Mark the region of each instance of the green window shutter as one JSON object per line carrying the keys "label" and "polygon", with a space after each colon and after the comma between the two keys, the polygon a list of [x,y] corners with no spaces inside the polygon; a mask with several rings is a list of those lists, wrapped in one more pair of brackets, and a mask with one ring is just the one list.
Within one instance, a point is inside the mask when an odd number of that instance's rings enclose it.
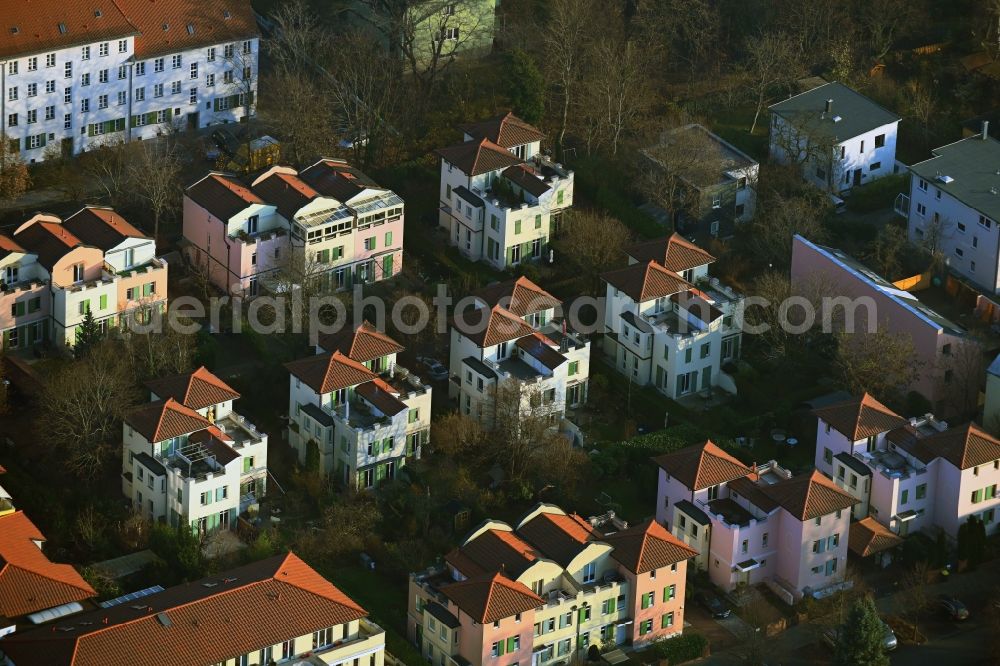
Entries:
{"label": "green window shutter", "polygon": [[408,415],[408,422],[412,424],[418,420],[418,410],[414,409],[410,409]]}
{"label": "green window shutter", "polygon": [[88,136],[91,137],[95,135],[95,126],[94,124],[90,124],[89,123],[87,133],[88,131]]}
{"label": "green window shutter", "polygon": [[46,145],[47,139],[47,134],[43,132],[40,136],[40,146],[44,147]]}
{"label": "green window shutter", "polygon": [[450,200],[451,198],[452,193],[452,189],[450,184],[446,184],[446,199]]}
{"label": "green window shutter", "polygon": [[243,459],[243,472],[246,473],[250,471],[251,467],[251,460],[248,456]]}
{"label": "green window shutter", "polygon": [[513,262],[513,248],[508,248],[506,254],[506,264],[509,265]]}
{"label": "green window shutter", "polygon": [[515,234],[520,234],[521,232],[521,220],[516,220],[514,224]]}
{"label": "green window shutter", "polygon": [[107,308],[107,295],[105,294],[100,296],[99,301],[99,307],[102,311],[103,310]]}
{"label": "green window shutter", "polygon": [[507,642],[506,651],[509,653],[515,651],[515,637],[508,637]]}
{"label": "green window shutter", "polygon": [[538,213],[535,217],[535,229],[539,229],[541,228],[542,220],[542,216]]}
{"label": "green window shutter", "polygon": [[564,191],[560,189],[557,193],[557,204],[563,204],[564,198]]}
{"label": "green window shutter", "polygon": [[10,340],[11,332],[12,331],[8,330],[3,332],[3,344],[4,348],[8,348],[10,345]]}
{"label": "green window shutter", "polygon": [[146,114],[146,124],[156,124],[157,116],[156,112],[150,112]]}
{"label": "green window shutter", "polygon": [[569,364],[568,369],[568,375],[571,376],[576,375],[578,371],[578,367],[579,363],[578,361],[574,361]]}
{"label": "green window shutter", "polygon": [[16,303],[14,308],[15,316],[21,316],[25,314],[26,308],[25,302],[21,301]]}
{"label": "green window shutter", "polygon": [[393,237],[392,231],[389,231],[385,233],[384,243],[386,247],[387,247],[391,246],[392,242],[392,235]]}
{"label": "green window shutter", "polygon": [[329,249],[325,249],[320,252],[320,263],[328,263],[330,258],[330,253]]}
{"label": "green window shutter", "polygon": [[85,299],[81,302],[82,312],[82,313],[86,313],[86,312],[91,310],[90,301],[89,299]]}
{"label": "green window shutter", "polygon": [[173,111],[173,110],[169,108],[167,109],[166,110],[166,120],[169,121],[171,120]]}
{"label": "green window shutter", "polygon": [[394,258],[391,254],[383,258],[383,277],[391,277],[393,274],[393,260]]}

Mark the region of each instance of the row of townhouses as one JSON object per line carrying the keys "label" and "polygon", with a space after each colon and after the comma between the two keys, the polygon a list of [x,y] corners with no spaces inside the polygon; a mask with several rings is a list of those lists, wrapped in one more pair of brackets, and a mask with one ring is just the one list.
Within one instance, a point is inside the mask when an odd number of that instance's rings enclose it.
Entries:
{"label": "row of townhouses", "polygon": [[48,214],[38,214],[16,228],[11,236],[0,236],[0,327],[3,350],[25,349],[47,341],[72,346],[80,325],[89,312],[102,331],[121,328],[131,316],[143,323],[166,303],[168,265],[155,255],[155,242],[110,208],[88,206],[64,219]]}
{"label": "row of townhouses", "polygon": [[401,271],[404,228],[404,201],[392,191],[381,187],[357,169],[342,160],[322,159],[300,172],[288,167],[274,166],[247,182],[231,174],[212,172],[186,189],[183,202],[184,252],[189,264],[225,293],[242,293],[254,296],[264,290],[279,292],[307,280],[321,290],[333,291],[390,278]]}
{"label": "row of townhouses", "polygon": [[191,0],[152,3],[147,0],[103,0],[84,4],[59,0],[42,0],[30,3],[18,2],[5,9],[5,24],[0,39],[0,132],[28,163],[42,160],[49,146],[57,146],[57,154],[71,155],[96,147],[110,139],[137,140],[158,136],[169,126],[192,129],[241,120],[254,107],[258,73],[259,34],[249,0],[220,0],[208,3]]}
{"label": "row of townhouses", "polygon": [[639,645],[681,634],[684,624],[685,586],[688,559],[696,553],[652,519],[631,528],[611,516],[586,520],[550,504],[539,504],[513,526],[498,520],[487,520],[471,532],[438,566],[410,576],[407,621],[409,636],[430,663],[447,666],[569,663],[586,658],[590,646]]}

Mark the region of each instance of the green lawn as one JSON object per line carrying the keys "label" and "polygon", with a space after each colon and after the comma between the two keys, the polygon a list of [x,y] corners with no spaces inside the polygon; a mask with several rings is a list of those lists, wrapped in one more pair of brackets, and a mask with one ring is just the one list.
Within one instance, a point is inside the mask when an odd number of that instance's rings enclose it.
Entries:
{"label": "green lawn", "polygon": [[364,569],[359,565],[351,565],[321,572],[350,597],[369,611],[371,620],[380,625],[386,632],[386,650],[409,666],[425,666],[426,662],[416,649],[405,638],[407,606],[407,582],[381,573]]}

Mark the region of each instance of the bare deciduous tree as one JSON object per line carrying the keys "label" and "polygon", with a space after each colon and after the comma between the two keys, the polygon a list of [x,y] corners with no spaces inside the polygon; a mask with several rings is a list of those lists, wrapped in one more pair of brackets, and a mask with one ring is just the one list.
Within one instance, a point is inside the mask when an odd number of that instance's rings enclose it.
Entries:
{"label": "bare deciduous tree", "polygon": [[648,199],[671,214],[671,223],[676,225],[679,215],[686,214],[695,216],[700,205],[701,193],[697,186],[718,181],[725,159],[721,147],[696,125],[689,124],[665,130],[661,135],[659,143],[644,150],[642,154],[645,159],[639,166],[639,186]]}
{"label": "bare deciduous tree", "polygon": [[823,242],[828,235],[821,221],[828,212],[830,201],[818,190],[806,191],[796,196],[785,196],[772,191],[763,197],[752,221],[747,227],[745,237],[750,249],[761,263],[765,262],[776,268],[784,268],[790,266],[793,235],[799,234],[814,242]]}
{"label": "bare deciduous tree", "polygon": [[128,185],[135,199],[148,207],[153,219],[153,240],[158,241],[160,224],[163,218],[177,210],[182,200],[181,163],[173,142],[168,140],[159,142],[148,141],[139,143],[128,167]]}
{"label": "bare deciduous tree", "polygon": [[52,452],[54,459],[62,460],[70,472],[89,481],[99,476],[107,460],[113,457],[120,443],[121,421],[138,399],[128,365],[121,363],[119,346],[111,342],[106,342],[92,349],[85,359],[67,364],[46,380],[39,429],[49,434],[47,438],[57,450]]}
{"label": "bare deciduous tree", "polygon": [[746,85],[755,102],[755,112],[753,121],[749,130],[751,134],[755,131],[760,116],[776,88],[783,87],[787,89],[796,77],[800,69],[787,34],[779,32],[759,35],[748,39],[745,47],[747,53],[745,71]]}

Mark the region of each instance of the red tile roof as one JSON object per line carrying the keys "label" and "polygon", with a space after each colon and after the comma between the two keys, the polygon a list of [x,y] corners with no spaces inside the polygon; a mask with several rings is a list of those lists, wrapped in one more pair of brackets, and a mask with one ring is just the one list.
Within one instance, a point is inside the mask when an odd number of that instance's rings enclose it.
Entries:
{"label": "red tile roof", "polygon": [[576,514],[569,515],[562,513],[541,512],[526,523],[519,526],[517,530],[518,535],[529,542],[548,558],[565,567],[580,553],[589,541],[600,538],[588,522]]}
{"label": "red tile roof", "polygon": [[80,601],[97,595],[92,588],[72,566],[65,564],[57,564],[50,561],[35,542],[45,542],[45,537],[23,512],[17,511],[0,517],[0,617],[14,618],[75,601]]}
{"label": "red tile roof", "polygon": [[853,442],[893,430],[906,424],[907,420],[892,411],[866,392],[862,397],[814,410],[814,414]]}
{"label": "red tile roof", "polygon": [[452,551],[445,557],[446,561],[463,574],[469,577],[485,573],[502,572],[507,575],[517,578],[539,558],[539,554],[533,547],[512,531],[501,529],[488,529],[470,541]]}
{"label": "red tile roof", "polygon": [[440,591],[446,596],[463,612],[467,614],[477,623],[486,624],[505,619],[544,605],[545,601],[521,583],[514,581],[500,573],[494,572],[471,577],[466,580],[449,584],[441,587]]}
{"label": "red tile roof", "polygon": [[0,259],[4,258],[10,254],[15,253],[26,253],[25,249],[16,243],[10,238],[4,235],[0,235]]}
{"label": "red tile roof", "polygon": [[474,295],[491,307],[499,305],[519,317],[523,317],[533,313],[555,308],[561,305],[561,301],[526,277],[522,276],[513,281],[494,284],[487,286]]}
{"label": "red tile roof", "polygon": [[[64,0],[4,0],[0,27],[0,58],[19,57],[101,41],[122,38],[137,34],[137,29],[118,8],[113,0],[93,0],[89,2],[68,2]],[[60,25],[65,26],[65,32],[60,30]]]}
{"label": "red tile roof", "polygon": [[525,321],[496,304],[491,309],[483,308],[468,309],[456,314],[452,321],[452,325],[463,335],[471,340],[480,348],[485,348],[532,334],[536,332]]}
{"label": "red tile roof", "polygon": [[212,424],[195,411],[178,402],[172,397],[139,407],[125,417],[125,422],[150,442],[155,443],[208,428]]}
{"label": "red tile roof", "polygon": [[241,211],[254,204],[264,204],[263,200],[242,182],[234,176],[227,174],[211,173],[188,187],[185,193],[190,199],[220,220],[227,221]]}
{"label": "red tile roof", "polygon": [[336,333],[332,334],[320,334],[319,339],[319,345],[323,350],[330,352],[337,350],[354,360],[362,363],[403,351],[405,348],[386,334],[380,331],[368,321],[364,321],[357,329],[352,329],[346,326]]}
{"label": "red tile roof", "polygon": [[521,163],[520,159],[502,147],[484,138],[477,141],[472,141],[436,150],[435,153],[470,177],[507,168]]}
{"label": "red tile roof", "polygon": [[921,443],[924,449],[943,458],[962,471],[1000,459],[1000,441],[973,423],[969,424],[949,429],[943,432],[932,434],[924,438]]}
{"label": "red tile roof", "polygon": [[731,481],[751,474],[753,470],[709,440],[702,443],[684,448],[677,451],[656,457],[654,461],[671,476],[676,478],[693,491],[707,488]]}
{"label": "red tile roof", "polygon": [[325,158],[301,171],[299,175],[302,179],[322,194],[334,198],[343,203],[349,201],[366,189],[385,190],[368,176],[345,161],[335,159]]}
{"label": "red tile roof", "polygon": [[98,664],[130,666],[160,666],[165,663],[194,665],[223,662],[324,628],[361,619],[368,613],[295,555],[287,553],[140,598],[139,603],[128,603],[58,619],[45,626],[16,632],[2,640],[3,650],[20,666],[89,666]]}
{"label": "red tile roof", "polygon": [[290,373],[304,382],[319,394],[323,394],[357,385],[375,379],[377,375],[358,362],[351,359],[339,351],[332,352],[297,360],[284,364]]}
{"label": "red tile roof", "polygon": [[863,558],[899,545],[903,542],[902,538],[891,531],[872,517],[869,516],[859,521],[852,523],[850,527],[848,543],[851,551]]}
{"label": "red tile roof", "polygon": [[475,139],[486,139],[506,149],[543,140],[545,136],[539,129],[514,116],[511,111],[505,114],[485,120],[459,126],[461,130]]}
{"label": "red tile roof", "polygon": [[603,540],[614,548],[610,555],[633,573],[641,574],[681,562],[697,555],[697,551],[691,548],[670,533],[652,518],[646,522],[607,536]]}
{"label": "red tile roof", "polygon": [[112,249],[128,238],[137,238],[144,239],[148,238],[145,234],[128,222],[111,208],[91,206],[87,206],[63,221],[62,225],[84,243],[101,249],[106,252]]}
{"label": "red tile roof", "polygon": [[811,474],[804,474],[784,480],[769,486],[761,486],[761,490],[797,519],[804,521],[833,513],[839,510],[851,509],[859,500],[839,487],[832,481],[815,469]]}
{"label": "red tile roof", "polygon": [[274,171],[265,177],[254,182],[252,189],[258,196],[270,204],[275,205],[279,213],[288,220],[292,220],[301,208],[320,195],[317,191],[295,174]]}
{"label": "red tile roof", "polygon": [[193,372],[146,381],[145,386],[160,399],[173,398],[193,410],[199,410],[224,402],[238,399],[241,395],[204,367],[203,365]]}
{"label": "red tile roof", "polygon": [[84,245],[82,241],[60,223],[56,222],[39,220],[22,227],[15,232],[14,239],[20,245],[37,255],[39,263],[50,271],[58,261],[75,248]]}
{"label": "red tile roof", "polygon": [[634,264],[623,268],[610,271],[600,275],[603,279],[617,289],[623,292],[635,302],[643,302],[672,295],[692,288],[692,285],[673,272],[665,268],[655,261],[651,260],[646,264]]}
{"label": "red tile roof", "polygon": [[715,257],[700,247],[688,241],[678,234],[674,232],[671,236],[638,243],[626,248],[626,254],[640,263],[646,263],[651,260],[656,261],[669,270],[679,274],[686,270],[707,264],[716,261]]}
{"label": "red tile roof", "polygon": [[174,53],[203,46],[208,46],[258,37],[259,33],[249,0],[113,0],[132,24],[136,26],[141,34],[136,39],[135,53],[137,61],[169,53]]}

